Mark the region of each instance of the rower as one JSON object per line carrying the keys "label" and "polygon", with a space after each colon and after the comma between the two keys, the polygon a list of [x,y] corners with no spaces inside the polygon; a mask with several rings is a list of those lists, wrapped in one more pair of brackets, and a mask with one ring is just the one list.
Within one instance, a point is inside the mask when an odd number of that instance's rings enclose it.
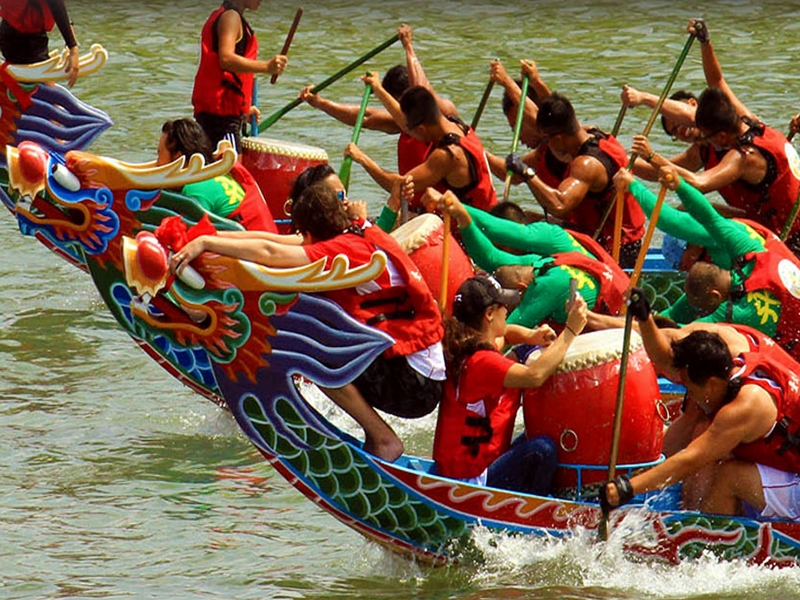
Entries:
{"label": "rower", "polygon": [[644,291],[640,289],[632,296],[639,299],[628,308],[637,320],[647,352],[657,367],[671,379],[686,386],[687,393],[684,413],[667,429],[664,446],[669,455],[664,462],[632,478],[621,474],[601,488],[601,503],[606,511],[632,499],[634,495],[661,489],[683,480],[684,508],[717,514],[746,515],[755,518],[782,518],[800,520],[800,448],[798,444],[800,429],[800,365],[764,334],[747,327],[696,323],[680,329],[659,329],[651,315]]}
{"label": "rower", "polygon": [[[744,216],[767,227],[776,234],[780,234],[787,223],[800,189],[800,180],[792,167],[798,160],[797,154],[783,134],[765,124],[734,95],[724,78],[709,37],[707,28],[701,20],[690,19],[688,29],[701,43],[704,71],[708,87],[699,97],[694,119],[700,135],[686,151],[668,160],[652,149],[646,137],[635,135],[632,149],[640,158],[633,169],[637,176],[651,180],[657,177],[659,167],[669,164],[678,167],[678,172],[691,185],[704,193],[716,190],[736,212],[727,211],[725,216]],[[800,254],[800,221],[796,221],[788,235],[787,244],[795,254]]]}
{"label": "rower", "polygon": [[[473,220],[471,214],[453,193],[449,191],[442,195],[434,190],[428,190],[428,197],[437,204],[440,210],[448,212],[458,225],[468,254],[481,269],[493,274],[504,288],[516,290],[523,294],[521,303],[507,316],[510,324],[534,327],[546,322],[561,329],[569,318],[566,307],[571,297],[573,281],[577,291],[596,312],[609,315],[618,315],[623,305],[623,294],[629,285],[629,278],[615,262],[595,243],[595,251],[607,259],[602,261],[586,252],[576,251],[580,246],[571,244],[549,257],[533,253],[513,254],[496,247]],[[556,231],[563,231],[559,226],[537,223],[538,230],[546,226]],[[515,243],[518,248],[523,244]]]}
{"label": "rower", "polygon": [[[436,94],[429,81],[415,52],[412,41],[412,28],[404,24],[398,28],[398,34],[406,55],[406,65],[396,65],[389,69],[381,80],[375,73],[369,73],[360,79],[371,86],[373,93],[385,108],[367,107],[362,124],[364,128],[398,136],[397,145],[397,161],[398,173],[403,175],[424,162],[431,148],[430,143],[413,138],[405,129],[405,119],[399,105],[399,99],[408,88],[417,85],[423,85],[435,95],[439,108],[444,115],[457,116],[457,109],[451,101]],[[301,90],[299,98],[343,123],[351,126],[355,125],[360,106],[338,103],[312,92],[313,86],[309,85]],[[391,185],[379,177],[379,171],[371,169],[368,163],[363,166],[372,178],[387,191],[391,192]],[[395,209],[393,219],[389,220],[388,214],[375,223],[389,232],[394,227],[399,210]],[[409,199],[409,210],[416,213],[424,213],[424,207],[418,202],[423,192]]]}
{"label": "rower", "polygon": [[[277,229],[270,211],[258,186],[252,176],[240,162],[236,161],[230,173],[209,179],[184,185],[180,192],[196,200],[205,210],[218,216],[231,219],[239,223],[246,229],[277,233]],[[182,157],[185,161],[194,154],[201,154],[208,165],[215,160],[211,141],[203,129],[196,121],[186,118],[166,121],[163,125],[157,152],[157,165],[165,165]]]}

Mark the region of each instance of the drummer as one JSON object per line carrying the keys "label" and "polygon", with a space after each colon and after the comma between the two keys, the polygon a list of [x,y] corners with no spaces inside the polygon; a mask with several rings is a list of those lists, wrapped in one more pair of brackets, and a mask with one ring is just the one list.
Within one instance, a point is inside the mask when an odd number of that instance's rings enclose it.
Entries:
{"label": "drummer", "polygon": [[[670,189],[675,190],[693,221],[705,229],[707,237],[716,242],[710,246],[715,256],[721,257],[721,265],[698,261],[689,271],[683,297],[661,314],[681,324],[697,321],[711,323],[727,322],[749,325],[773,338],[796,359],[800,358],[800,302],[797,297],[796,287],[800,281],[800,262],[783,242],[773,236],[765,238],[753,234],[753,230],[741,222],[723,217],[716,212],[704,195],[683,180],[673,167],[661,167],[660,180]],[[653,195],[645,186],[635,186],[630,175],[622,171],[618,176],[618,184],[629,186],[640,196]]]}
{"label": "drummer", "polygon": [[[549,493],[557,463],[557,450],[550,437],[538,436],[527,440],[523,434],[512,443],[515,418],[521,403],[521,390],[541,386],[560,364],[575,336],[581,332],[586,322],[586,302],[579,297],[569,309],[566,328],[557,338],[549,326],[533,330],[505,323],[508,311],[519,298],[519,293],[503,289],[491,277],[477,277],[466,280],[458,289],[453,306],[453,317],[446,322],[444,343],[448,377],[439,411],[433,449],[437,474],[476,484],[541,495]],[[508,343],[523,343],[547,346],[538,359],[522,365],[497,351]]]}
{"label": "drummer", "polygon": [[293,200],[292,223],[297,235],[281,235],[258,232],[221,232],[217,235],[200,237],[190,242],[170,259],[170,268],[178,273],[204,250],[272,267],[302,267],[323,259],[329,269],[335,256],[346,255],[352,268],[366,265],[380,249],[387,257],[387,267],[375,280],[359,287],[330,292],[325,294],[357,320],[389,334],[396,342],[351,383],[339,388],[323,391],[362,426],[365,433],[364,449],[382,459],[394,462],[403,452],[403,443],[376,409],[404,418],[421,417],[433,411],[441,399],[445,369],[441,343],[443,331],[440,311],[416,266],[393,238],[367,221],[352,221],[348,216],[336,190],[326,180],[309,186]]}
{"label": "drummer", "polygon": [[651,315],[642,290],[634,290],[634,300],[629,309],[637,320],[648,355],[660,370],[687,387],[686,411],[668,428],[664,443],[671,455],[661,464],[631,478],[622,474],[601,488],[601,503],[606,510],[624,504],[635,495],[659,489],[683,481],[684,508],[717,514],[744,515],[755,518],[784,518],[800,520],[800,449],[797,435],[800,428],[800,365],[762,333],[747,327],[696,323],[680,329],[659,329]]}
{"label": "drummer", "polygon": [[[246,229],[277,233],[277,229],[270,211],[257,184],[252,176],[240,162],[236,161],[230,173],[216,177],[184,185],[180,193],[194,199],[207,211],[218,216],[231,219],[239,223]],[[157,165],[165,165],[181,157],[185,159],[195,154],[200,154],[208,165],[216,160],[210,140],[204,130],[196,121],[186,118],[166,121],[163,125],[157,152]]]}
{"label": "drummer", "polygon": [[222,5],[209,16],[201,32],[200,60],[192,94],[194,116],[206,132],[214,145],[226,137],[239,152],[241,132],[246,119],[252,115],[257,117],[261,115],[252,98],[254,75],[258,73],[281,74],[285,68],[288,60],[285,55],[276,55],[267,61],[258,60],[258,43],[255,33],[245,18],[243,12],[248,9],[257,10],[262,0],[225,0]]}
{"label": "drummer", "polygon": [[471,214],[452,192],[440,194],[434,190],[428,190],[428,197],[437,204],[440,210],[447,211],[458,224],[467,252],[480,268],[494,274],[503,287],[523,293],[521,304],[508,315],[508,323],[532,328],[544,322],[563,325],[569,320],[565,307],[570,298],[572,280],[576,280],[576,290],[595,311],[604,314],[618,314],[623,304],[623,294],[629,284],[629,278],[609,257],[607,265],[587,253],[576,252],[573,246],[566,252],[558,252],[551,256],[543,256],[535,253],[513,254],[499,249],[489,240],[472,219]]}

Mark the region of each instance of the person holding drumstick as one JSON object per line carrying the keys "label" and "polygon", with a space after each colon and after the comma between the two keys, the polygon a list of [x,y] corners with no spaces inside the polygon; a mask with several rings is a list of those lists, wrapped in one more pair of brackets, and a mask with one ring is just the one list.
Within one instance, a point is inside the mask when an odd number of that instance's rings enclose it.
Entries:
{"label": "person holding drumstick", "polygon": [[252,104],[252,92],[255,73],[281,74],[289,61],[285,55],[276,55],[268,61],[258,60],[258,44],[255,33],[244,17],[244,10],[257,10],[262,0],[225,0],[222,5],[210,15],[201,32],[200,62],[195,79],[192,100],[195,118],[206,131],[214,146],[222,139],[228,138],[238,152],[242,127],[246,118],[252,114],[261,115],[257,107]]}
{"label": "person holding drumstick", "polygon": [[[557,462],[556,446],[550,438],[543,436],[527,439],[522,435],[512,444],[515,417],[521,404],[521,390],[540,387],[555,370],[563,359],[570,345],[586,324],[587,304],[579,295],[569,308],[565,330],[557,337],[549,326],[532,329],[506,324],[509,309],[519,300],[519,292],[504,289],[491,277],[473,277],[459,287],[453,303],[453,317],[446,322],[444,345],[448,376],[439,410],[433,450],[437,474],[473,483],[541,495],[549,493]],[[522,365],[497,350],[509,343],[524,343],[546,346],[539,358]]]}

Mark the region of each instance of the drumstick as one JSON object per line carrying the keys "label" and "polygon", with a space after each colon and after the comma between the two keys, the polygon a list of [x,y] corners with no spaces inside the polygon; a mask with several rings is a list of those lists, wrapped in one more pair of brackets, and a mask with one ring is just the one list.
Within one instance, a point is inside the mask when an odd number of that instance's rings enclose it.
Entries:
{"label": "drumstick", "polygon": [[[303,13],[303,7],[299,7],[296,13],[284,44],[280,54],[283,55],[288,55],[289,48],[292,42]],[[270,77],[270,84],[275,84],[278,78],[279,74],[275,73]]]}

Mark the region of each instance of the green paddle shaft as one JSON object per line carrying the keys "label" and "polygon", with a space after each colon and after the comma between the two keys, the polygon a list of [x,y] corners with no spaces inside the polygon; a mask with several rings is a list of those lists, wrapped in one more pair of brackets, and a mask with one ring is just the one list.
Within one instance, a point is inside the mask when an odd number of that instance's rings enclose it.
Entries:
{"label": "green paddle shaft", "polygon": [[623,103],[612,130],[611,135],[617,137],[618,134],[627,109],[627,103]]}
{"label": "green paddle shaft", "polygon": [[[360,107],[356,120],[351,140],[353,144],[357,144],[359,138],[369,99],[372,89],[371,85],[366,84]],[[340,168],[339,176],[346,190],[349,190],[349,184],[352,165],[353,161],[352,157],[346,156]]]}
{"label": "green paddle shaft", "polygon": [[780,240],[785,241],[789,234],[793,226],[798,214],[800,210],[800,192],[794,204],[790,214],[780,234]]}
{"label": "green paddle shaft", "polygon": [[490,80],[487,85],[484,91],[481,99],[471,124],[472,129],[475,130],[476,129],[489,98],[492,91],[494,85],[494,81]]}
{"label": "green paddle shaft", "polygon": [[[355,69],[368,60],[381,52],[399,40],[399,36],[396,34],[386,41],[322,82],[316,85],[311,89],[311,93],[318,93]],[[271,126],[287,113],[302,103],[301,99],[297,98],[272,114],[259,125],[259,134]]]}
{"label": "green paddle shaft", "polygon": [[[526,74],[522,80],[520,101],[519,101],[513,137],[511,149],[511,153],[516,153],[519,143],[524,114],[524,108],[529,85],[529,79]],[[503,197],[503,201],[507,200],[509,196],[511,181],[513,175],[512,171],[508,171],[506,176]]]}
{"label": "green paddle shaft", "polygon": [[[694,40],[694,35],[690,34],[661,94],[653,110],[642,134],[645,136],[649,135],[662,106],[668,95],[686,58]],[[593,238],[597,240],[616,202],[611,201],[607,207],[594,234]],[[630,155],[629,163],[627,167],[629,172],[633,169],[637,156],[635,152]],[[615,198],[620,201],[618,194]]]}

